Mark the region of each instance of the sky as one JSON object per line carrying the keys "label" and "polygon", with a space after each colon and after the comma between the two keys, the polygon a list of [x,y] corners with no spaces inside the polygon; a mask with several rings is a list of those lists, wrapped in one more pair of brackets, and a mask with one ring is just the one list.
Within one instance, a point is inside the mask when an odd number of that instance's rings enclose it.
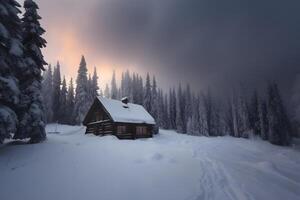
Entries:
{"label": "sky", "polygon": [[275,80],[279,82],[284,91],[289,91],[300,72],[300,0],[285,1],[281,0],[158,0],[53,0],[36,0],[40,8],[39,12],[42,17],[41,24],[47,31],[44,36],[48,42],[47,48],[42,51],[48,63],[55,64],[58,59],[62,67],[62,73],[68,78],[76,76],[81,55],[85,55],[90,73],[95,65],[100,77],[100,85],[110,81],[113,69],[119,73],[127,69],[142,74],[150,73],[156,75],[160,86],[164,88],[182,83],[189,82],[195,90],[209,86],[218,88],[227,87],[233,83],[242,82],[258,88],[268,81]]}

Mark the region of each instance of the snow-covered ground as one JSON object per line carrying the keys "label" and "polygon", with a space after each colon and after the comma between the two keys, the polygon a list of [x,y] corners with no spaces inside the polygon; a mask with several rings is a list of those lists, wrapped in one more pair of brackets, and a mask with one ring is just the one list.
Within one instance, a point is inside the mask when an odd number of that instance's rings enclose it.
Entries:
{"label": "snow-covered ground", "polygon": [[[0,199],[7,200],[103,200],[198,200],[215,199],[222,200],[233,199],[242,200],[246,199],[265,200],[300,200],[300,152],[298,147],[279,147],[260,140],[250,140],[227,137],[210,138],[181,135],[171,131],[163,131],[153,138],[134,140],[119,140],[111,136],[100,137],[92,135],[84,135],[84,127],[58,126],[59,134],[48,134],[48,139],[44,143],[31,145],[11,145],[7,144],[0,146]],[[53,131],[55,125],[49,125],[46,130]]]}

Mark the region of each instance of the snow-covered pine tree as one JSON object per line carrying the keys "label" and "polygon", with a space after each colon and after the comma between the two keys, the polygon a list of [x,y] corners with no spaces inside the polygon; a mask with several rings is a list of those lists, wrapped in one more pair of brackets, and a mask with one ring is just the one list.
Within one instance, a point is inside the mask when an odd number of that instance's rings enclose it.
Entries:
{"label": "snow-covered pine tree", "polygon": [[260,127],[259,107],[259,105],[257,91],[254,91],[253,95],[250,102],[248,114],[249,116],[249,123],[250,127],[255,135],[259,135],[261,134]]}
{"label": "snow-covered pine tree", "polygon": [[128,69],[125,74],[125,78],[126,84],[125,90],[126,96],[128,96],[131,101],[133,101],[133,82],[131,77],[130,72]]}
{"label": "snow-covered pine tree", "polygon": [[249,115],[247,102],[246,97],[244,94],[245,89],[240,86],[239,91],[233,90],[231,97],[231,101],[232,117],[233,123],[234,137],[248,137],[250,133],[251,130],[249,120]]}
{"label": "snow-covered pine tree", "polygon": [[227,103],[226,97],[224,102],[223,99],[218,99],[219,101],[218,113],[219,117],[219,135],[222,136],[229,135],[228,127],[227,124],[226,120],[228,108],[227,106],[228,102]]}
{"label": "snow-covered pine tree", "polygon": [[168,98],[167,94],[164,95],[164,99],[163,102],[164,100],[163,109],[163,119],[164,125],[163,123],[163,128],[168,129],[169,129],[169,120],[170,122],[169,117],[169,115],[168,106],[169,108],[168,103]]}
{"label": "snow-covered pine tree", "polygon": [[100,87],[99,92],[99,96],[104,97],[104,94],[102,89]]}
{"label": "snow-covered pine tree", "polygon": [[87,100],[89,96],[88,97],[87,83],[88,85],[87,73],[87,69],[86,62],[84,56],[82,56],[79,67],[76,82],[75,104],[74,111],[75,119],[75,123],[77,124],[81,124],[89,108],[88,105],[89,103],[85,100]]}
{"label": "snow-covered pine tree", "polygon": [[239,116],[238,107],[238,103],[237,98],[236,91],[233,89],[230,100],[230,104],[232,116],[233,125],[232,123],[233,131],[233,132],[232,136],[237,137],[241,137],[240,128],[241,120]]}
{"label": "snow-covered pine tree", "polygon": [[288,145],[290,144],[291,136],[290,138],[291,131],[290,122],[286,112],[286,110],[282,101],[277,84],[275,83],[271,83],[268,87],[268,122],[269,126],[268,135],[268,139],[272,144],[283,145]]}
{"label": "snow-covered pine tree", "polygon": [[193,134],[190,132],[195,132],[191,129],[193,129],[193,125],[194,121],[192,118],[193,118],[193,114],[192,105],[193,107],[192,96],[190,86],[189,84],[186,85],[185,96],[185,115],[187,127],[187,133],[189,134]]}
{"label": "snow-covered pine tree", "polygon": [[127,69],[126,73],[122,73],[121,87],[122,95],[122,96],[126,96],[133,100],[132,101],[132,102],[138,104],[143,104],[144,93],[143,92],[143,82],[142,77],[140,77],[137,73],[133,73],[132,78],[129,74],[129,72]]}
{"label": "snow-covered pine tree", "polygon": [[181,84],[179,84],[178,88],[177,97],[176,114],[176,128],[177,132],[182,133],[186,133],[186,124],[184,114],[185,116],[185,101],[184,92],[182,90]]}
{"label": "snow-covered pine tree", "polygon": [[111,83],[111,90],[110,95],[111,93],[111,99],[117,99],[118,93],[118,91],[116,82],[116,78],[115,69],[113,72]]}
{"label": "snow-covered pine tree", "polygon": [[21,6],[14,0],[2,0],[0,3],[0,59],[0,117],[0,144],[6,138],[11,137],[11,133],[15,133],[17,128],[18,123],[17,114],[16,114],[19,102],[20,91],[19,88],[18,81],[16,76],[19,75],[19,70],[23,61],[23,47],[21,43],[21,29],[20,20],[18,16],[20,12],[19,7]]}
{"label": "snow-covered pine tree", "polygon": [[268,138],[268,117],[267,104],[265,100],[260,100],[259,107],[259,113],[260,129],[260,133],[261,137],[263,140],[267,140]]}
{"label": "snow-covered pine tree", "polygon": [[151,106],[152,104],[151,108],[150,113],[154,118],[155,119],[159,118],[158,117],[159,103],[158,98],[157,85],[155,76],[154,75],[152,80],[151,97]]}
{"label": "snow-covered pine tree", "polygon": [[214,136],[221,136],[225,134],[223,133],[222,132],[221,115],[220,103],[218,102],[216,98],[214,99],[213,100],[213,132]]}
{"label": "snow-covered pine tree", "polygon": [[143,80],[141,76],[138,78],[138,84],[137,88],[138,92],[138,98],[137,103],[141,105],[143,104],[144,96],[144,91]]}
{"label": "snow-covered pine tree", "polygon": [[44,78],[42,84],[42,93],[44,105],[46,116],[46,122],[48,123],[52,122],[53,118],[53,109],[52,111],[53,105],[52,106],[53,98],[53,77],[52,68],[50,64],[49,63],[48,68],[44,74]]}
{"label": "snow-covered pine tree", "polygon": [[159,89],[156,95],[157,95],[156,97],[156,101],[154,102],[157,110],[156,119],[155,117],[156,123],[157,123],[159,127],[163,128],[164,124],[164,120],[163,118],[164,112],[163,114],[164,110],[164,106],[163,103],[164,103],[163,99],[163,95],[161,90]]}
{"label": "snow-covered pine tree", "polygon": [[249,119],[249,114],[248,110],[247,99],[245,93],[245,89],[241,84],[240,89],[240,91],[239,91],[237,108],[239,125],[239,132],[241,137],[248,138],[250,133],[252,133],[251,131]]}
{"label": "snow-covered pine tree", "polygon": [[67,111],[67,95],[68,95],[67,91],[67,87],[65,77],[63,77],[62,86],[60,93],[60,108],[59,113],[60,113],[59,115],[60,119],[59,117],[59,122],[64,123],[62,124],[67,124],[68,122],[68,117],[69,113]]}
{"label": "snow-covered pine tree", "polygon": [[204,135],[209,136],[218,136],[224,134],[222,133],[221,132],[221,121],[220,110],[220,106],[216,99],[217,98],[213,98],[211,92],[209,88],[208,88],[206,92],[202,94],[203,111],[204,113],[203,117],[203,121]]}
{"label": "snow-covered pine tree", "polygon": [[131,91],[132,101],[133,103],[137,103],[138,101],[138,91],[137,87],[138,85],[138,81],[136,73],[133,73],[131,83]]}
{"label": "snow-covered pine tree", "polygon": [[186,85],[185,96],[185,118],[187,119],[192,117],[192,99],[190,85],[188,84]]}
{"label": "snow-covered pine tree", "polygon": [[187,124],[187,134],[192,135],[193,135],[193,128],[192,125],[193,127],[192,123],[193,124],[191,116],[189,119],[188,117]]}
{"label": "snow-covered pine tree", "polygon": [[58,61],[56,67],[54,67],[53,78],[53,89],[52,98],[53,98],[52,102],[53,118],[53,122],[58,122],[60,117],[59,115],[60,105],[60,97],[61,91],[60,93],[61,87],[61,79],[60,68],[60,64]]}
{"label": "snow-covered pine tree", "polygon": [[151,95],[151,89],[150,78],[149,73],[147,73],[144,94],[144,99],[143,104],[145,108],[149,113],[151,109],[152,111],[152,106],[151,102],[152,104]]}
{"label": "snow-covered pine tree", "polygon": [[175,88],[169,90],[169,112],[170,124],[170,128],[172,129],[176,129],[176,95]]}
{"label": "snow-covered pine tree", "polygon": [[125,76],[124,72],[122,72],[121,77],[120,90],[121,88],[121,96],[126,96],[125,93]]}
{"label": "snow-covered pine tree", "polygon": [[88,96],[87,103],[89,106],[89,108],[92,103],[94,99],[93,97],[92,90],[93,90],[92,85],[92,83],[93,85],[92,80],[90,73],[88,76],[87,85],[87,90]]}
{"label": "snow-covered pine tree", "polygon": [[68,88],[66,107],[67,119],[67,123],[72,125],[75,124],[74,109],[75,103],[74,90],[73,81],[71,77],[70,83]]}
{"label": "snow-covered pine tree", "polygon": [[120,94],[122,94],[120,86],[117,90],[117,99],[122,99],[122,95]]}
{"label": "snow-covered pine tree", "polygon": [[108,84],[106,84],[104,92],[104,97],[108,98],[112,97],[110,95],[110,90]]}
{"label": "snow-covered pine tree", "polygon": [[39,8],[37,4],[32,0],[24,0],[24,6],[25,12],[22,19],[22,41],[24,48],[24,68],[22,68],[22,74],[19,78],[22,93],[21,96],[21,108],[18,116],[20,121],[17,133],[13,137],[19,139],[30,137],[30,141],[33,143],[40,142],[46,138],[45,127],[45,112],[42,97],[42,80],[41,71],[45,70],[43,65],[47,64],[44,60],[41,50],[41,48],[46,47],[46,40],[40,36],[46,31],[40,26],[39,20],[41,19],[37,12]]}
{"label": "snow-covered pine tree", "polygon": [[234,132],[233,115],[233,111],[234,111],[231,98],[228,98],[228,99],[225,105],[224,106],[224,133],[230,135],[230,136],[234,136],[235,130]]}
{"label": "snow-covered pine tree", "polygon": [[126,72],[122,72],[121,82],[120,91],[122,97],[126,97],[125,96],[129,98],[131,102],[136,103],[137,98],[136,85],[136,80],[133,80],[136,78],[136,74],[134,72],[132,79],[129,70],[126,70]]}
{"label": "snow-covered pine tree", "polygon": [[98,77],[96,69],[96,67],[94,67],[94,72],[92,78],[92,88],[91,93],[92,101],[99,95],[98,90],[99,90],[98,81]]}
{"label": "snow-covered pine tree", "polygon": [[195,95],[192,95],[192,108],[191,113],[192,111],[191,117],[188,118],[187,129],[187,133],[193,135],[199,135],[200,133],[200,129],[199,125],[200,121],[198,120],[200,120],[199,99],[200,99],[199,97],[195,97]]}
{"label": "snow-covered pine tree", "polygon": [[207,89],[206,93],[202,93],[202,98],[204,114],[204,121],[205,119],[204,128],[205,126],[204,131],[205,129],[204,135],[208,136],[212,136],[214,135],[213,130],[213,103],[211,95],[210,89]]}
{"label": "snow-covered pine tree", "polygon": [[293,109],[294,110],[291,110],[292,113],[293,133],[292,133],[294,137],[300,137],[300,73],[299,73],[296,78],[292,89],[293,94],[291,100],[292,105]]}

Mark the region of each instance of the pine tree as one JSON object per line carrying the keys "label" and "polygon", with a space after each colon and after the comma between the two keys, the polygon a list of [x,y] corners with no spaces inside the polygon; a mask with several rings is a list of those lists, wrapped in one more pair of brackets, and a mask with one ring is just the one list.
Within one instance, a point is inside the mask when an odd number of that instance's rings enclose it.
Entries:
{"label": "pine tree", "polygon": [[155,76],[154,75],[152,80],[151,97],[151,106],[152,104],[151,108],[150,113],[154,118],[155,119],[159,118],[158,117],[159,103],[160,103],[158,98],[157,85]]}
{"label": "pine tree", "polygon": [[168,129],[169,129],[170,126],[169,121],[170,123],[169,115],[168,106],[169,108],[168,103],[168,97],[166,93],[164,96],[163,102],[164,100],[163,105],[163,119],[164,125],[163,123],[163,128]]}
{"label": "pine tree", "polygon": [[155,120],[159,127],[163,128],[164,126],[164,104],[163,95],[161,90],[158,90],[157,96],[156,97],[156,101],[152,103],[155,103],[157,108],[157,112]]}
{"label": "pine tree", "polygon": [[170,128],[172,129],[176,129],[176,95],[175,88],[169,90],[169,110],[170,124]]}
{"label": "pine tree", "polygon": [[191,85],[187,84],[185,92],[185,118],[187,119],[192,117],[192,102],[191,91],[190,86]]}
{"label": "pine tree", "polygon": [[74,112],[75,118],[75,123],[77,124],[81,124],[88,110],[89,109],[87,100],[89,96],[88,97],[87,83],[88,85],[87,73],[87,69],[86,62],[84,56],[82,56],[79,67],[76,81],[76,85],[75,104]]}
{"label": "pine tree", "polygon": [[255,135],[259,135],[261,134],[260,127],[259,107],[258,96],[256,91],[255,91],[251,99],[249,111],[249,123],[250,127],[253,131]]}
{"label": "pine tree", "polygon": [[267,103],[263,100],[261,100],[259,106],[259,110],[260,130],[261,138],[265,140],[269,139],[268,138],[268,120]]}
{"label": "pine tree", "polygon": [[75,103],[74,90],[73,81],[71,77],[70,83],[68,88],[67,99],[66,107],[67,119],[67,123],[72,125],[75,124],[74,109]]}
{"label": "pine tree", "polygon": [[212,97],[210,89],[208,89],[207,92],[202,94],[203,109],[204,113],[203,120],[204,135],[209,136],[217,136],[222,135],[221,130],[221,124],[220,107],[219,103]]}
{"label": "pine tree", "polygon": [[239,123],[239,132],[241,137],[248,138],[250,133],[251,133],[251,129],[250,125],[248,108],[246,96],[244,94],[245,89],[241,87],[238,99],[238,106],[237,108],[240,125]]}
{"label": "pine tree", "polygon": [[293,131],[292,136],[295,137],[300,137],[300,74],[298,74],[295,80],[294,85],[292,89],[292,93],[293,93],[291,100],[292,108],[293,106],[292,115]]}
{"label": "pine tree", "polygon": [[87,85],[88,95],[88,101],[87,99],[89,107],[91,106],[95,99],[98,95],[98,88],[99,90],[98,83],[98,78],[96,68],[95,66],[93,76],[92,78],[89,74],[89,76]]}
{"label": "pine tree", "polygon": [[43,65],[47,64],[44,60],[41,50],[41,48],[46,47],[46,41],[41,36],[45,31],[40,25],[39,20],[42,18],[38,15],[37,10],[39,9],[37,5],[34,1],[30,0],[24,0],[24,6],[25,12],[22,21],[22,34],[23,38],[22,42],[24,46],[24,50],[25,66],[22,70],[22,76],[19,77],[20,83],[22,87],[22,92],[21,103],[22,107],[19,113],[19,117],[20,123],[17,132],[13,138],[20,139],[30,137],[32,143],[43,141],[46,137],[45,128],[45,115],[44,108],[41,91],[42,89],[42,81],[41,70],[45,70]]}
{"label": "pine tree", "polygon": [[0,1],[0,5],[1,9],[0,14],[0,64],[0,122],[0,144],[6,138],[11,137],[11,133],[15,133],[17,128],[18,123],[17,114],[16,114],[19,102],[20,91],[17,77],[19,73],[18,72],[22,66],[21,65],[23,61],[23,47],[21,43],[21,29],[20,20],[18,16],[20,12],[19,8],[20,6],[16,1],[12,0],[7,0],[3,1]]}
{"label": "pine tree", "polygon": [[138,99],[137,103],[141,105],[143,104],[144,96],[144,91],[143,80],[141,76],[138,78],[138,84],[137,88],[138,92]]}
{"label": "pine tree", "polygon": [[68,95],[67,91],[67,87],[65,77],[63,77],[62,86],[60,93],[60,107],[59,114],[60,112],[59,117],[60,117],[59,120],[61,123],[66,124],[68,123],[68,118],[67,120],[69,113],[67,113],[67,95]]}
{"label": "pine tree", "polygon": [[134,102],[133,95],[133,85],[130,74],[129,70],[128,70],[124,73],[122,73],[121,88],[121,96],[125,97],[125,96],[129,98],[132,102]]}
{"label": "pine tree", "polygon": [[282,145],[289,145],[291,140],[290,133],[291,131],[290,122],[280,95],[278,87],[276,83],[273,83],[268,86],[268,125],[269,123],[268,137],[269,141],[273,144]]}
{"label": "pine tree", "polygon": [[53,98],[53,77],[52,68],[50,64],[48,67],[48,68],[44,74],[44,79],[42,83],[42,93],[45,110],[46,116],[46,122],[48,123],[52,122],[53,118],[53,109],[52,111],[53,105],[52,106]]}
{"label": "pine tree", "polygon": [[110,90],[108,84],[106,84],[104,92],[104,96],[107,98],[108,98],[112,97],[110,95]]}
{"label": "pine tree", "polygon": [[118,93],[117,95],[118,91],[116,81],[116,75],[114,70],[113,73],[111,83],[111,92],[110,92],[112,100],[113,99],[117,99]]}
{"label": "pine tree", "polygon": [[225,134],[221,132],[223,131],[221,130],[223,130],[221,124],[221,118],[220,109],[220,105],[217,101],[213,101],[213,135],[216,136],[221,136]]}
{"label": "pine tree", "polygon": [[185,114],[185,99],[184,94],[182,90],[181,84],[179,84],[177,95],[176,115],[176,128],[177,132],[182,133],[186,133],[186,129]]}
{"label": "pine tree", "polygon": [[231,136],[234,136],[235,130],[234,130],[233,111],[234,111],[232,103],[232,99],[228,99],[227,102],[226,106],[225,104],[224,117],[225,128],[224,132]]}
{"label": "pine tree", "polygon": [[138,101],[138,92],[137,88],[138,86],[138,82],[137,75],[134,73],[133,72],[131,83],[131,91],[132,101],[133,103],[137,103]]}
{"label": "pine tree", "polygon": [[60,117],[59,115],[60,107],[60,98],[61,82],[60,65],[58,61],[57,64],[55,68],[54,67],[53,78],[53,91],[52,95],[53,101],[52,99],[53,120],[54,122],[58,122]]}
{"label": "pine tree", "polygon": [[232,136],[236,137],[240,137],[239,126],[239,122],[237,107],[237,103],[236,98],[234,90],[231,95],[230,102],[230,108],[232,116],[232,124],[233,132]]}
{"label": "pine tree", "polygon": [[199,135],[200,133],[200,129],[199,125],[200,121],[199,122],[200,118],[199,101],[200,98],[193,95],[192,96],[192,104],[191,117],[188,118],[187,129],[187,133],[193,135]]}
{"label": "pine tree", "polygon": [[100,87],[99,92],[99,96],[104,97],[104,94],[102,89]]}
{"label": "pine tree", "polygon": [[241,86],[239,92],[233,91],[231,98],[231,103],[232,115],[234,135],[236,137],[243,137],[247,138],[248,137],[251,130],[250,125],[249,118],[249,114],[247,102],[246,98],[244,94],[244,88],[243,90]]}
{"label": "pine tree", "polygon": [[143,104],[146,110],[149,112],[152,110],[151,90],[150,77],[148,72],[147,74],[145,88],[144,99]]}
{"label": "pine tree", "polygon": [[[117,88],[117,98],[115,99],[121,99],[122,97],[121,93],[121,89],[119,88]],[[129,97],[129,99],[130,99],[130,98]]]}
{"label": "pine tree", "polygon": [[202,94],[202,98],[204,113],[205,125],[204,123],[205,131],[205,135],[208,136],[212,136],[214,135],[213,130],[213,104],[210,89],[208,89],[207,92]]}
{"label": "pine tree", "polygon": [[121,83],[120,87],[121,91],[121,96],[126,96],[125,91],[125,76],[124,72],[122,72],[121,79]]}
{"label": "pine tree", "polygon": [[87,88],[88,97],[87,99],[87,103],[89,106],[90,107],[94,99],[92,92],[93,93],[92,83],[93,85],[91,76],[89,73],[87,83],[86,89]]}
{"label": "pine tree", "polygon": [[98,93],[99,88],[98,85],[98,77],[96,69],[96,67],[94,67],[94,72],[92,78],[92,89],[91,91],[92,101],[96,98],[96,96],[100,95]]}

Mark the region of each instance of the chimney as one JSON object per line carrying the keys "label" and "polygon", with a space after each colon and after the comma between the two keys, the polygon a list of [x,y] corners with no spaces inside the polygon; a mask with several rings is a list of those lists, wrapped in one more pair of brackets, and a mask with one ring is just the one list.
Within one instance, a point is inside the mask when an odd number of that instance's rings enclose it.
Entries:
{"label": "chimney", "polygon": [[126,108],[128,108],[128,104],[129,100],[128,97],[123,97],[121,100],[122,104],[123,102],[123,107]]}

